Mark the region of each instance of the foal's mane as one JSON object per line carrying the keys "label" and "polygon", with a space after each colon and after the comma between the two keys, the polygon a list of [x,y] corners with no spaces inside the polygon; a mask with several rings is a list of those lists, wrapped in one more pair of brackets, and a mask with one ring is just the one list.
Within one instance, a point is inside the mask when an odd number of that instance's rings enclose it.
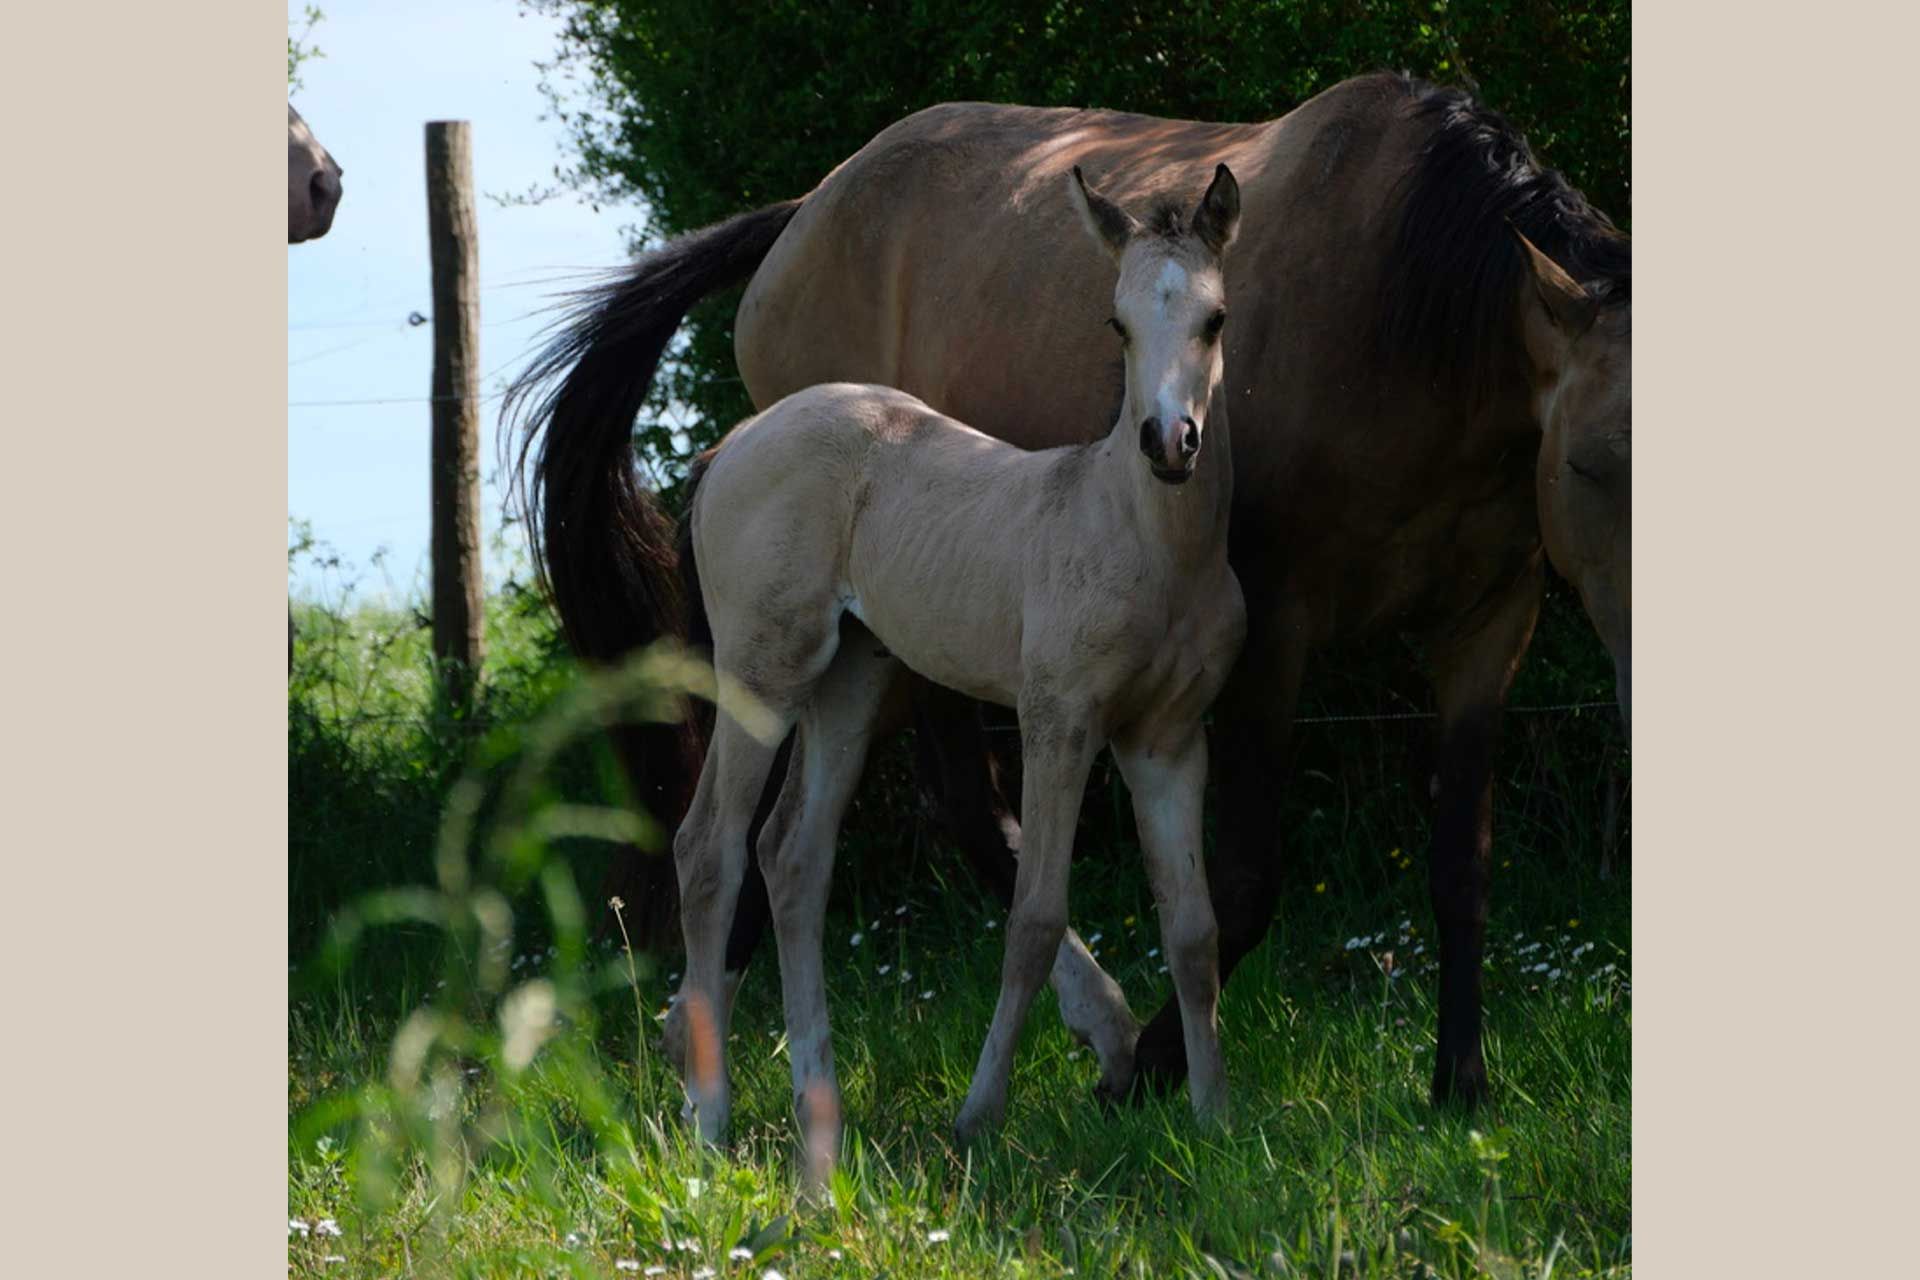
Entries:
{"label": "foal's mane", "polygon": [[1539,164],[1524,136],[1505,118],[1459,89],[1438,87],[1402,75],[1409,102],[1400,110],[1429,130],[1428,139],[1399,181],[1400,218],[1382,277],[1383,296],[1379,319],[1383,351],[1425,364],[1435,378],[1477,396],[1492,389],[1501,352],[1510,347],[1514,299],[1529,267],[1512,231],[1517,229],[1606,306],[1630,305],[1631,241],[1560,174]]}

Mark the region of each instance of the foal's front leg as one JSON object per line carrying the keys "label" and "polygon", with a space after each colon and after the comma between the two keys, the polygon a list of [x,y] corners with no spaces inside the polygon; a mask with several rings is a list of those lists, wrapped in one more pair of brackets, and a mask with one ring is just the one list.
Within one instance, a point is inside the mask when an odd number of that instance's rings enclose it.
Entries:
{"label": "foal's front leg", "polygon": [[1012,907],[1008,918],[1000,995],[966,1100],[955,1122],[955,1135],[964,1143],[1004,1117],[1013,1053],[1033,997],[1049,973],[1067,927],[1067,894],[1073,835],[1092,759],[1099,749],[1087,715],[1068,712],[1057,698],[1030,698],[1023,693],[1021,704],[1024,765],[1023,796],[1024,836]]}
{"label": "foal's front leg", "polygon": [[1177,993],[1193,1109],[1204,1119],[1224,1112],[1227,1089],[1216,1021],[1219,989],[1218,934],[1202,857],[1202,813],[1207,762],[1206,737],[1200,726],[1194,724],[1169,735],[1144,737],[1115,742],[1115,757],[1131,792],[1136,820],[1161,923],[1163,941]]}
{"label": "foal's front leg", "polygon": [[[924,680],[915,681],[915,736],[921,781],[944,818],[948,832],[1004,909],[1013,903],[1021,834],[1018,822],[1007,812],[991,762],[991,751],[975,701]],[[1062,1020],[1076,1039],[1092,1048],[1102,1068],[1097,1092],[1110,1099],[1122,1099],[1132,1084],[1139,1027],[1117,982],[1102,969],[1073,927],[1066,929],[1050,975]]]}

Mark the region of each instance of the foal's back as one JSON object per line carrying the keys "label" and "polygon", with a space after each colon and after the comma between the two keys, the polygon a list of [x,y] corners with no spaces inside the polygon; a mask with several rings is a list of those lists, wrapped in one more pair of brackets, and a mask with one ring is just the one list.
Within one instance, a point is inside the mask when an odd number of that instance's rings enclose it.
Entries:
{"label": "foal's back", "polygon": [[[1021,618],[1049,550],[1086,535],[1087,516],[1078,481],[1084,449],[1023,451],[937,413],[917,398],[887,387],[825,383],[793,394],[738,428],[717,451],[695,495],[694,538],[698,561],[739,567],[724,575],[703,573],[717,642],[725,643],[727,617],[775,611],[810,632],[850,611],[907,664],[938,683],[1005,705],[1015,704],[1021,680]],[[703,520],[702,512],[725,510],[726,520]]]}

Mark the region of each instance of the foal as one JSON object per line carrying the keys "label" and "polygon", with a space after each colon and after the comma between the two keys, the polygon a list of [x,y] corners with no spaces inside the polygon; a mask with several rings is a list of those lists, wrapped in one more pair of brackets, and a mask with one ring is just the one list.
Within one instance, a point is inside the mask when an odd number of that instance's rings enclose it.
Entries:
{"label": "foal", "polygon": [[691,808],[674,841],[688,966],[680,1000],[688,1017],[687,1092],[702,1139],[720,1141],[728,1123],[722,955],[746,861],[748,828],[781,737],[798,724],[791,764],[758,846],[774,912],[796,1106],[812,1151],[837,1152],[839,1108],[822,971],[822,935],[837,829],[860,776],[881,699],[904,665],[946,687],[1017,709],[1023,745],[1023,847],[1006,935],[1001,994],[955,1133],[964,1141],[1003,1117],[1015,1040],[1065,933],[1072,836],[1092,758],[1109,743],[1131,792],[1181,1010],[1195,1111],[1207,1117],[1224,1107],[1226,1088],[1218,1039],[1216,931],[1200,854],[1206,750],[1202,718],[1236,657],[1246,629],[1241,592],[1225,558],[1232,478],[1225,406],[1213,406],[1214,444],[1201,448],[1222,369],[1223,255],[1238,226],[1238,183],[1223,164],[1191,216],[1165,208],[1146,227],[1073,175],[1068,192],[1083,222],[1119,267],[1111,323],[1125,352],[1125,401],[1109,435],[1091,444],[1030,453],[995,440],[889,388],[830,383],[793,394],[733,430],[698,473],[690,508],[692,569],[713,637],[720,713]]}

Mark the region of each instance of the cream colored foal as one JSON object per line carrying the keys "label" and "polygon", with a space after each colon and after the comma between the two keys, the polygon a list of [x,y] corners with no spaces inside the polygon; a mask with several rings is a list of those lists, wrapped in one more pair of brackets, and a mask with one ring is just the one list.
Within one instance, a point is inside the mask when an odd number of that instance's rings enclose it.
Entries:
{"label": "cream colored foal", "polygon": [[1162,207],[1143,224],[1073,176],[1068,192],[1087,227],[1119,267],[1111,322],[1125,353],[1125,401],[1109,435],[1088,445],[1029,453],[993,439],[892,388],[843,384],[818,385],[790,396],[737,427],[697,470],[690,512],[693,567],[714,640],[720,710],[693,804],[675,839],[685,938],[686,1089],[701,1137],[718,1142],[728,1126],[723,951],[747,857],[747,832],[780,739],[798,725],[792,761],[758,849],[774,912],[796,1107],[813,1153],[837,1152],[840,1113],[822,968],[822,934],[838,825],[860,777],[881,698],[902,664],[940,684],[1017,709],[1023,745],[1023,841],[997,1007],[955,1130],[963,1140],[1002,1119],[1017,1034],[1066,932],[1071,841],[1091,761],[1110,744],[1131,792],[1182,1014],[1195,1112],[1212,1116],[1227,1100],[1218,1036],[1216,931],[1201,858],[1201,808],[1207,756],[1202,719],[1237,655],[1245,628],[1242,594],[1225,558],[1233,479],[1225,407],[1214,403],[1222,372],[1223,257],[1238,227],[1239,188],[1224,164],[1193,211]]}

